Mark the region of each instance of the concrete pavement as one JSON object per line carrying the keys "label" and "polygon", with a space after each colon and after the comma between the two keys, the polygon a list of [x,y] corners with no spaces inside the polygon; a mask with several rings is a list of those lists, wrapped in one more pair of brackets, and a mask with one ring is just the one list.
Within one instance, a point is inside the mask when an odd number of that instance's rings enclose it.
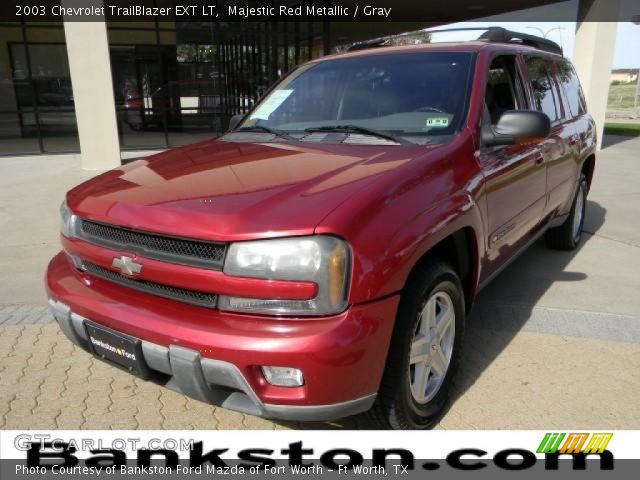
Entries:
{"label": "concrete pavement", "polygon": [[[455,387],[453,404],[440,423],[438,428],[640,428],[640,294],[640,171],[637,160],[640,140],[608,137],[598,159],[593,187],[589,198],[585,239],[577,252],[554,252],[537,243],[483,291],[467,327],[465,354]],[[41,277],[47,261],[58,249],[58,206],[66,189],[96,173],[80,171],[77,158],[24,158],[0,160],[0,225],[4,234],[0,246],[0,263],[3,267],[0,289],[0,384],[12,387],[0,389],[0,428],[358,428],[352,420],[330,425],[279,424],[209,406],[132,377],[106,365],[73,346],[62,336],[46,309]]]}

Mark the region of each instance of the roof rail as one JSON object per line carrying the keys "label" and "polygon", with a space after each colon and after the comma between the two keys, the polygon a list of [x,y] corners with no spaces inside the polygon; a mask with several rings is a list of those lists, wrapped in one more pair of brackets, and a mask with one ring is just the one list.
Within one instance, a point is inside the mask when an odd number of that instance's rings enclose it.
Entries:
{"label": "roof rail", "polygon": [[511,31],[501,27],[489,27],[483,34],[478,37],[478,40],[484,40],[489,42],[512,43],[518,43],[536,48],[542,50],[562,55],[563,53],[562,48],[556,43],[543,37],[517,32]]}
{"label": "roof rail", "polygon": [[388,43],[389,38],[379,38],[371,40],[355,43],[348,47],[346,51],[349,52],[367,49],[372,48],[388,46],[387,41]]}
{"label": "roof rail", "polygon": [[[533,47],[542,50],[562,55],[563,53],[562,49],[557,43],[542,37],[508,30],[502,27],[493,26],[489,27],[458,27],[429,30],[425,31],[429,33],[459,32],[468,31],[480,31],[484,32],[476,39],[483,41],[501,43],[516,43]],[[417,32],[408,32],[369,40],[355,43],[346,49],[347,52],[389,46],[389,42],[393,39],[412,35]]]}

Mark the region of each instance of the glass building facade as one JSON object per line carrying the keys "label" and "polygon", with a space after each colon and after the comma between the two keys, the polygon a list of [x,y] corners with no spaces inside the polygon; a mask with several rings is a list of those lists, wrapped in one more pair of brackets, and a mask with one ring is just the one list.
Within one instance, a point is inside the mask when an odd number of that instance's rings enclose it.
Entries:
{"label": "glass building facade", "polygon": [[[206,22],[199,23],[159,22],[108,22],[107,29],[117,123],[121,150],[163,149],[217,136],[225,130],[232,115],[247,111],[275,80],[298,64],[321,55],[329,50],[328,31],[322,22],[238,23]],[[0,23],[0,155],[79,152],[79,146],[72,83],[70,76],[63,23]]]}
{"label": "glass building facade", "polygon": [[108,30],[113,80],[121,149],[163,148],[182,145],[221,134],[225,130],[232,115],[245,112],[276,79],[299,63],[323,54],[322,25],[314,23],[246,23],[108,24]]}
{"label": "glass building facade", "polygon": [[59,23],[22,23],[0,24],[0,155],[76,152],[79,151],[78,135],[63,25]]}

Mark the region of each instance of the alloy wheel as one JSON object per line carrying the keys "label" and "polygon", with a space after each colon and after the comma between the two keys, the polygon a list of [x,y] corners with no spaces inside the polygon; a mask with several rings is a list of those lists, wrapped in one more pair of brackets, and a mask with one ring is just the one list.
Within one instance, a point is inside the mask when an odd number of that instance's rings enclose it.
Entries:
{"label": "alloy wheel", "polygon": [[445,291],[439,291],[432,294],[422,308],[417,320],[409,356],[409,380],[412,397],[418,404],[426,404],[437,394],[443,383],[452,358],[455,335],[455,310],[451,297]]}

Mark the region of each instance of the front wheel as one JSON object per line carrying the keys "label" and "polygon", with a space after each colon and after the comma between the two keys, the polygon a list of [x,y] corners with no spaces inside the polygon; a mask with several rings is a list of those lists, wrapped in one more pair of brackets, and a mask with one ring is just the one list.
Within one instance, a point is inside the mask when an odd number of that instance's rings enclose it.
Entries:
{"label": "front wheel", "polygon": [[465,315],[464,296],[460,280],[454,270],[447,263],[435,262],[427,267],[410,282],[402,297],[383,377],[376,402],[371,410],[365,414],[368,424],[377,428],[408,429],[423,429],[432,426],[446,406],[452,378],[459,358]]}
{"label": "front wheel", "polygon": [[546,244],[550,248],[562,250],[575,250],[581,241],[582,236],[586,207],[587,185],[585,176],[582,175],[575,195],[570,214],[561,226],[548,230],[545,235]]}

